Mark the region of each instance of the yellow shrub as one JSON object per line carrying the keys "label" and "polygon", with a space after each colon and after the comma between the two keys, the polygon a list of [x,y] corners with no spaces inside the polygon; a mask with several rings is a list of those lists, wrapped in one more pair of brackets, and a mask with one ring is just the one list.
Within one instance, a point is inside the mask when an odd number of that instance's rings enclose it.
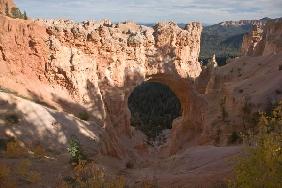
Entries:
{"label": "yellow shrub", "polygon": [[26,159],[25,160],[21,160],[18,166],[17,171],[20,176],[27,176],[30,172],[29,170],[31,165],[31,161]]}
{"label": "yellow shrub", "polygon": [[83,162],[80,161],[78,165],[74,168],[74,175],[73,182],[60,182],[57,187],[60,188],[67,188],[71,187],[80,188],[124,188],[126,184],[125,180],[123,177],[119,177],[112,179],[106,178],[103,170],[99,169],[94,163],[88,164],[87,165],[85,161]]}
{"label": "yellow shrub", "polygon": [[0,163],[0,179],[3,179],[9,176],[10,173],[10,169],[7,165]]}
{"label": "yellow shrub", "polygon": [[13,181],[12,180],[8,180],[8,181],[1,182],[0,180],[0,187],[3,188],[1,187],[6,188],[17,188],[17,184]]}
{"label": "yellow shrub", "polygon": [[143,188],[157,188],[158,187],[157,182],[146,180],[144,181],[143,181],[140,187]]}
{"label": "yellow shrub", "polygon": [[6,150],[5,155],[10,158],[14,158],[25,157],[27,154],[27,150],[23,147],[22,147],[18,141],[12,141],[8,143],[7,146]]}
{"label": "yellow shrub", "polygon": [[16,183],[12,180],[10,178],[10,174],[11,170],[10,167],[4,164],[0,163],[0,187],[7,188],[16,188]]}
{"label": "yellow shrub", "polygon": [[34,171],[30,170],[31,165],[31,161],[26,159],[27,160],[23,160],[19,163],[17,171],[19,175],[22,178],[28,182],[32,183],[36,183],[40,182],[41,179],[40,174],[39,172]]}
{"label": "yellow shrub", "polygon": [[67,182],[61,180],[56,187],[57,188],[70,188],[70,187]]}
{"label": "yellow shrub", "polygon": [[46,150],[42,147],[44,146],[39,145],[35,146],[35,148],[33,150],[35,157],[41,158],[45,156],[46,154]]}
{"label": "yellow shrub", "polygon": [[126,182],[124,177],[118,177],[115,179],[109,181],[111,182],[107,183],[106,182],[106,187],[109,188],[125,188],[126,186]]}
{"label": "yellow shrub", "polygon": [[7,177],[8,177],[10,173],[10,169],[7,165],[3,164],[0,163],[0,179]]}
{"label": "yellow shrub", "polygon": [[31,183],[39,183],[41,179],[41,176],[39,172],[35,171],[32,171],[28,174],[30,175],[25,176],[25,180]]}
{"label": "yellow shrub", "polygon": [[235,167],[235,176],[234,181],[231,181],[229,187],[250,188],[255,187],[278,188],[282,187],[282,145],[282,100],[273,111],[269,114],[262,114],[258,125],[258,134],[251,134],[250,136],[246,137],[244,141],[247,143],[246,148],[246,155],[239,158],[237,163]]}

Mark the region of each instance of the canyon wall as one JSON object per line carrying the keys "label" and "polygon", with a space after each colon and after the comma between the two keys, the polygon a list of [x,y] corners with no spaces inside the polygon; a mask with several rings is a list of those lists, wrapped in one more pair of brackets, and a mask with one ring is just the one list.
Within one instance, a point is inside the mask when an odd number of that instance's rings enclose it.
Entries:
{"label": "canyon wall", "polygon": [[248,56],[255,55],[255,50],[257,47],[258,43],[262,40],[263,34],[263,26],[257,25],[253,25],[251,32],[244,35],[241,49],[241,53],[244,55],[250,55]]}
{"label": "canyon wall", "polygon": [[280,52],[282,47],[282,40],[281,42],[282,34],[282,29],[281,19],[276,19],[268,21],[265,25],[254,25],[250,33],[246,34],[243,39],[242,47],[241,49],[242,55],[253,56],[259,56],[263,55],[276,54]]}
{"label": "canyon wall", "polygon": [[199,92],[204,94],[205,98],[208,102],[207,110],[205,114],[203,132],[202,131],[203,140],[208,138],[217,144],[221,145],[230,144],[233,135],[239,135],[240,132],[246,132],[250,129],[254,130],[259,117],[258,113],[264,111],[269,111],[278,101],[282,100],[282,78],[281,69],[282,50],[281,46],[282,32],[282,19],[270,21],[261,29],[258,25],[253,27],[253,31],[246,35],[242,47],[243,57],[239,57],[228,61],[225,66],[214,68],[208,65],[202,72],[196,83]]}
{"label": "canyon wall", "polygon": [[[174,22],[160,23],[151,28],[133,23],[126,23],[112,24],[109,20],[77,23],[67,20],[43,20],[29,21],[12,19],[4,16],[0,16],[0,83],[1,87],[14,91],[21,95],[37,101],[42,101],[54,107],[76,115],[84,111],[88,113],[93,120],[106,129],[110,136],[110,143],[117,143],[123,137],[132,136],[132,129],[130,125],[130,114],[127,104],[128,97],[136,86],[145,81],[155,81],[168,85],[181,101],[183,115],[174,122],[171,149],[171,153],[175,153],[183,142],[187,141],[191,136],[184,136],[176,141],[180,134],[187,134],[192,135],[193,131],[199,131],[203,120],[202,115],[204,111],[204,102],[199,94],[195,91],[193,83],[195,78],[201,74],[201,68],[198,58],[200,47],[200,38],[202,27],[199,23],[188,24],[185,29],[181,29]],[[114,151],[115,155],[123,151]],[[120,142],[118,150],[122,147]]]}
{"label": "canyon wall", "polygon": [[7,11],[9,12],[7,13],[11,13],[11,9],[14,7],[16,7],[15,3],[11,0],[0,0],[0,14],[6,15]]}

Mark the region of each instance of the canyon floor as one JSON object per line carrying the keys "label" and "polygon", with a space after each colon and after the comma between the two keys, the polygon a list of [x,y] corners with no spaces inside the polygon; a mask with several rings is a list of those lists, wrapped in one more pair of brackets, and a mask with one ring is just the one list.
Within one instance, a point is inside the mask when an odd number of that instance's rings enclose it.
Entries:
{"label": "canyon floor", "polygon": [[[159,147],[149,147],[146,154],[137,161],[133,161],[132,166],[128,168],[125,163],[118,159],[97,154],[90,157],[99,167],[104,169],[107,174],[124,177],[130,187],[138,187],[142,182],[147,181],[153,182],[160,187],[207,187],[211,185],[218,185],[222,183],[230,177],[232,173],[232,168],[236,157],[243,151],[241,146],[218,147],[217,146],[195,146],[169,157],[163,157]],[[84,130],[83,127],[89,126],[94,122],[87,122],[80,120],[72,115],[57,111],[33,102],[29,100],[1,91],[0,96],[1,109],[0,124],[1,134],[12,136],[13,131],[20,135],[19,131],[32,129],[36,129],[40,133],[40,128],[52,131],[56,131],[56,124],[60,124],[62,127],[61,131],[70,134],[77,129]],[[34,170],[40,173],[41,180],[39,184],[33,185],[36,187],[55,187],[57,182],[62,178],[72,175],[72,168],[69,162],[69,155],[66,148],[62,148],[61,152],[49,150],[46,151],[43,158],[36,158],[32,155],[15,158],[8,158],[2,152],[0,162],[11,165],[15,172],[23,160],[31,160],[31,165],[30,170]],[[5,116],[10,113],[19,115],[19,122],[12,125],[5,124]],[[24,181],[20,181],[21,187],[34,187],[32,185]],[[32,140],[32,134],[29,135],[25,133],[21,140]],[[91,142],[82,142],[84,148],[92,148]],[[91,140],[92,135],[84,134]],[[70,129],[70,122],[72,122],[72,125]]]}

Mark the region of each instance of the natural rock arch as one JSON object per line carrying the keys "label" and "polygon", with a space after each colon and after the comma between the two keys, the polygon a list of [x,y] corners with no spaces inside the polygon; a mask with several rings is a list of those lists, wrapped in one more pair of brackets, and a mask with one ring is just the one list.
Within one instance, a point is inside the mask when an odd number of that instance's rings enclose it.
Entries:
{"label": "natural rock arch", "polygon": [[[201,115],[203,111],[201,104],[203,101],[194,88],[194,80],[201,74],[201,66],[198,60],[200,48],[200,38],[202,27],[199,23],[188,24],[183,30],[174,23],[160,23],[152,28],[132,23],[125,23],[113,24],[108,21],[75,23],[67,20],[48,21],[44,20],[33,21],[15,20],[1,16],[0,20],[2,26],[0,31],[6,35],[0,38],[2,46],[1,52],[5,58],[0,60],[5,62],[5,68],[2,72],[20,72],[17,78],[10,76],[5,76],[5,82],[1,83],[4,87],[10,88],[6,83],[14,83],[14,88],[28,87],[28,91],[19,90],[18,92],[24,95],[32,94],[49,103],[68,112],[75,114],[84,109],[90,113],[91,117],[111,135],[110,140],[106,145],[105,152],[109,152],[114,146],[108,143],[118,143],[119,135],[131,135],[130,120],[127,104],[127,98],[134,88],[144,81],[152,80],[169,86],[178,97],[183,108],[182,118],[178,119],[173,129],[173,137],[176,137],[179,131],[185,132],[180,128],[189,126],[193,129],[202,129],[201,125],[202,119]],[[184,142],[178,138],[172,145],[173,152],[178,150],[178,143]],[[192,131],[187,131],[191,136],[184,135],[183,139],[191,139]],[[30,86],[30,80],[38,87]],[[25,66],[18,70],[23,61]],[[15,38],[21,38],[21,41],[14,41]]]}
{"label": "natural rock arch", "polygon": [[[126,88],[116,89],[112,92],[116,94],[114,96],[106,95],[108,100],[112,101],[105,104],[111,104],[108,112],[109,124],[116,130],[114,134],[121,135],[125,133],[130,136],[131,134],[130,115],[130,111],[128,108],[128,98],[133,91],[135,87],[136,87],[144,82],[158,82],[165,85],[169,87],[173,93],[177,96],[180,101],[182,108],[182,112],[181,116],[174,120],[173,123],[171,132],[172,132],[171,136],[168,150],[170,154],[174,154],[186,143],[200,136],[202,130],[203,116],[202,116],[205,109],[205,102],[200,94],[197,93],[192,79],[182,78],[176,76],[170,72],[165,73],[161,73],[142,77],[138,74],[135,74],[135,76],[128,76],[134,79],[127,79]],[[116,98],[118,93],[123,97],[118,99]]]}

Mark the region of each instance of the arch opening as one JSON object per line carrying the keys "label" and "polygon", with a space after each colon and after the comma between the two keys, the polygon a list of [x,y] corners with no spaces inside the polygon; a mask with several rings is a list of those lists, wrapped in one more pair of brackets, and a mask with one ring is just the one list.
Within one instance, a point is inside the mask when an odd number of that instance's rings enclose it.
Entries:
{"label": "arch opening", "polygon": [[181,109],[181,105],[180,101],[173,91],[166,85],[158,82],[153,82],[147,81],[136,87],[134,89],[128,99],[128,106],[131,113],[131,117],[130,121],[132,126],[141,131],[147,136],[149,141],[153,141],[160,140],[160,137],[164,139],[163,136],[172,128],[172,124],[173,120],[182,115]]}

